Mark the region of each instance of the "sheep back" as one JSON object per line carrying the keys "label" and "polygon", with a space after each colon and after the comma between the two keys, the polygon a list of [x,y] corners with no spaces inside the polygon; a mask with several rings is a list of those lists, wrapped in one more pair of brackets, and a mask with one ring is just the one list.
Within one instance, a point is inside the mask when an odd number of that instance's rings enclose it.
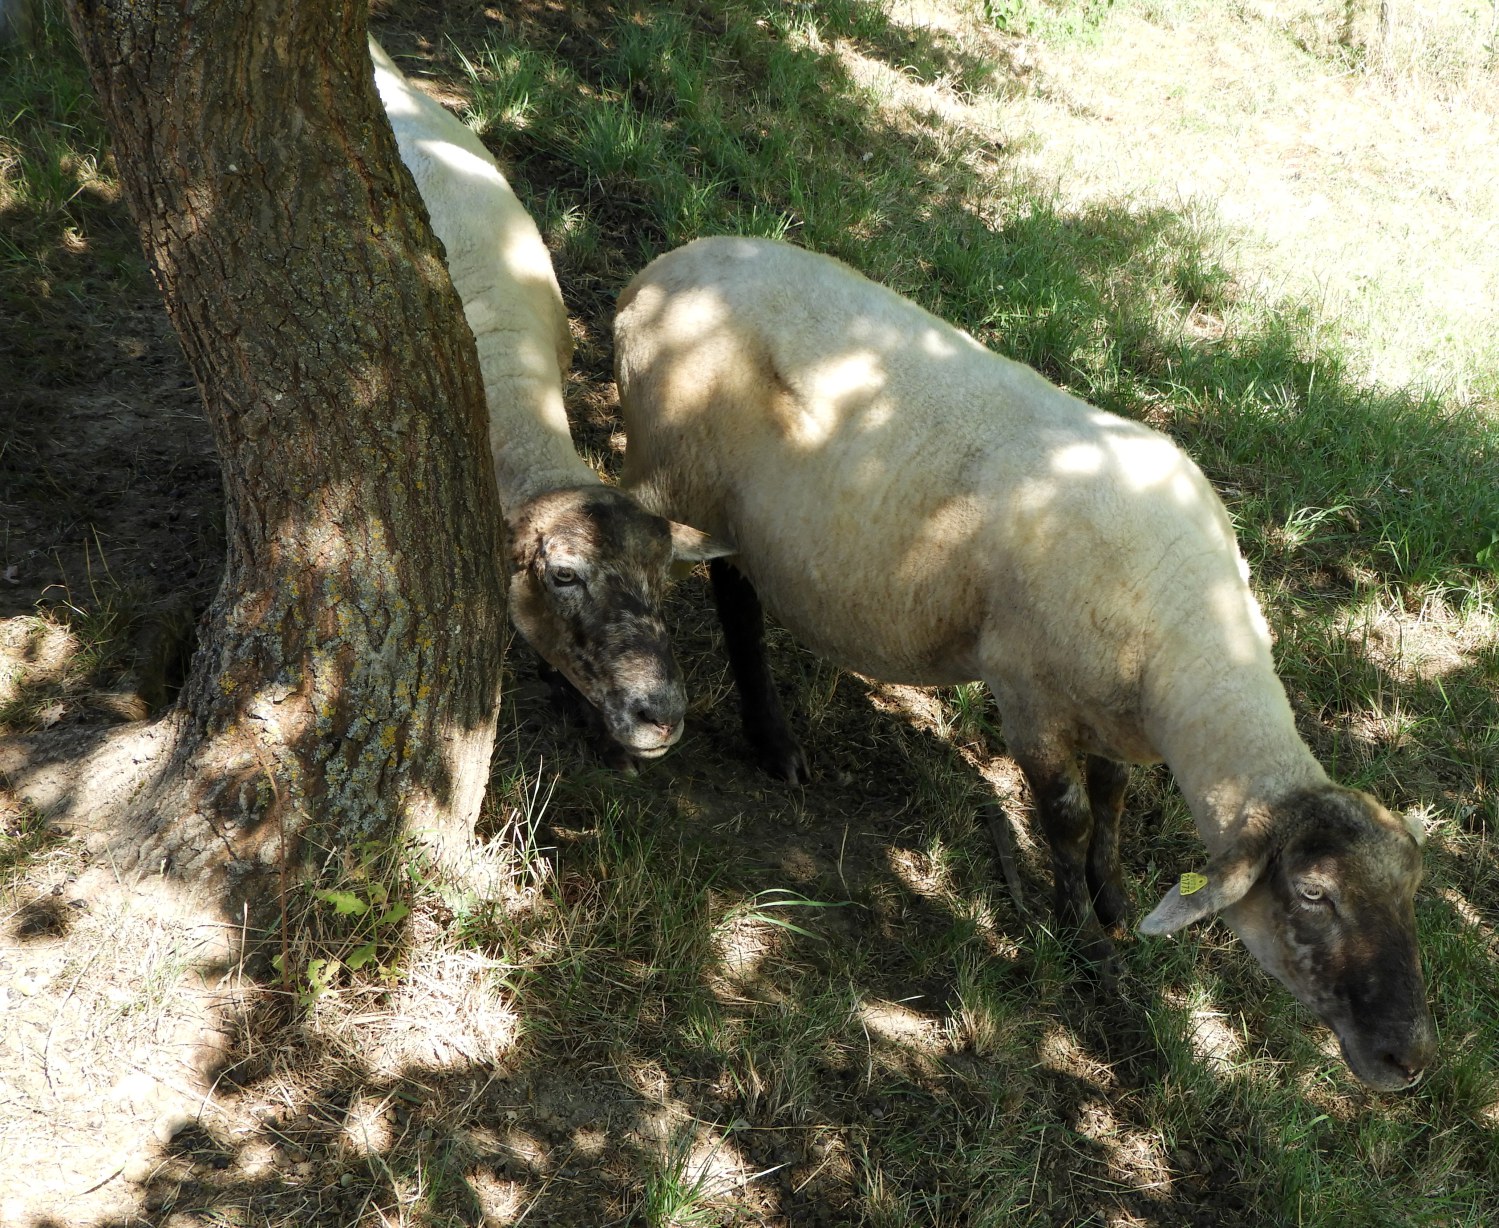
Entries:
{"label": "sheep back", "polygon": [[1164,435],[1088,405],[838,261],[783,244],[747,239],[704,239],[663,256],[643,271],[624,293],[616,323],[616,365],[628,441],[623,481],[647,507],[738,543],[740,565],[774,615],[806,646],[846,667],[893,681],[939,684],[973,678],[1076,699],[1074,717],[1120,758],[1149,760],[1162,754],[1139,724],[1149,667],[1165,654],[1176,677],[1193,662],[1249,661],[1271,675],[1268,631],[1248,588],[1228,516],[1198,467]]}
{"label": "sheep back", "polygon": [[377,85],[403,161],[418,186],[435,233],[446,250],[447,266],[475,340],[486,389],[491,439],[502,501],[507,514],[539,490],[597,481],[573,448],[563,403],[562,383],[571,360],[572,344],[566,312],[547,248],[535,223],[476,134],[430,97],[414,87],[373,38],[368,41]]}

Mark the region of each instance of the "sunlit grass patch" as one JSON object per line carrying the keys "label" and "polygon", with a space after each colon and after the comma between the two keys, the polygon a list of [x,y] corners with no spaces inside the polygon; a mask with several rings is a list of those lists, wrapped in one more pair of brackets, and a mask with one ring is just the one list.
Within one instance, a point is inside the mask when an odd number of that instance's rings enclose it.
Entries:
{"label": "sunlit grass patch", "polygon": [[[5,795],[0,797],[0,888],[7,892],[25,875],[36,870],[36,862],[43,854],[57,849],[66,842],[66,837],[53,826],[48,816],[29,803]],[[5,912],[12,913],[15,901],[7,899]]]}
{"label": "sunlit grass patch", "polygon": [[89,308],[91,299],[124,285],[138,292],[147,284],[133,229],[121,226],[118,188],[109,159],[104,132],[84,70],[60,10],[47,3],[40,8],[33,50],[16,44],[0,48],[0,257],[0,303],[14,321],[0,342],[0,363],[16,354],[34,364],[63,369],[55,350],[66,312]]}
{"label": "sunlit grass patch", "polygon": [[121,676],[136,659],[126,634],[137,617],[124,593],[108,587],[83,609],[66,602],[47,606],[42,613],[0,621],[0,734],[18,734],[52,727],[65,719],[90,714],[129,720],[144,717],[150,709],[147,700]]}
{"label": "sunlit grass patch", "polygon": [[17,43],[0,48],[6,72],[0,78],[0,100],[7,122],[0,132],[0,209],[30,209],[49,217],[61,214],[81,191],[100,180],[99,171],[105,144],[104,132],[87,79],[60,12],[45,4],[33,49]]}

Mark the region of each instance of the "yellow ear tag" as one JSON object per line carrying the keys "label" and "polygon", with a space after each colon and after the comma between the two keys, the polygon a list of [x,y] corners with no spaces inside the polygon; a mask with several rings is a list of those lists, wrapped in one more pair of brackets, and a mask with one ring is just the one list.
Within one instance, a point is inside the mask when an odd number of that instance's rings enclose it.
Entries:
{"label": "yellow ear tag", "polygon": [[1193,894],[1208,885],[1209,879],[1204,875],[1193,872],[1186,872],[1181,875],[1179,886],[1179,892],[1181,896],[1187,896]]}

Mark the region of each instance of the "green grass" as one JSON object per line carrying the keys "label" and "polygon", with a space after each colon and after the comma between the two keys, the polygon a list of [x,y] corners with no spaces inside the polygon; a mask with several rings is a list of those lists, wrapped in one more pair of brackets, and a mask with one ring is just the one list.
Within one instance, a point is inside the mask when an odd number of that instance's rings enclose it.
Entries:
{"label": "green grass", "polygon": [[[484,825],[492,876],[485,890],[458,890],[398,865],[390,872],[413,911],[371,966],[342,974],[311,1010],[250,1035],[225,1110],[278,1158],[265,1180],[189,1170],[183,1187],[214,1213],[271,1223],[472,1222],[699,1224],[1486,1224],[1499,1197],[1499,994],[1495,980],[1499,805],[1499,571],[1480,557],[1499,531],[1499,367],[1468,366],[1456,386],[1385,386],[1364,377],[1352,343],[1369,322],[1264,289],[1247,236],[1169,193],[1076,198],[1011,158],[1036,135],[984,127],[1029,88],[999,55],[1021,24],[1055,48],[1106,47],[1124,19],[1185,23],[1195,4],[1021,3],[953,8],[953,25],[903,26],[876,3],[681,2],[519,17],[503,28],[417,18],[445,77],[472,91],[471,115],[543,226],[580,336],[575,407],[607,382],[613,297],[652,256],[704,233],[766,234],[837,255],[1101,406],[1166,429],[1198,458],[1229,504],[1278,643],[1278,660],[1305,736],[1337,777],[1430,817],[1429,859],[1418,909],[1442,1060],[1414,1093],[1376,1098],[1354,1085],[1326,1035],[1217,924],[1171,942],[1126,941],[1123,996],[1092,989],[1047,919],[1047,856],[1032,839],[1018,850],[1031,917],[1016,910],[976,809],[995,792],[1024,835],[1027,810],[984,691],[965,685],[928,699],[840,674],[772,632],[776,665],[819,775],[791,793],[759,777],[744,755],[703,584],[688,580],[670,610],[694,705],[682,748],[630,781],[583,764],[515,654]],[[26,141],[40,161],[3,205],[29,226],[4,287],[86,285],[91,266],[56,263],[84,168],[108,165],[65,56],[33,79]],[[1167,772],[1136,771],[1126,815],[1126,867],[1141,911],[1203,853]],[[422,994],[451,1007],[434,1034],[481,1055],[441,1062],[376,1060]],[[404,1105],[386,1141],[363,1153],[331,1126],[361,1100]],[[324,917],[305,954],[334,959],[370,940],[369,923]],[[913,106],[894,78],[973,102],[962,122]],[[607,411],[574,420],[583,447],[610,459]],[[248,1116],[257,1098],[294,1105],[273,1137]],[[366,891],[365,880],[334,858],[323,890]],[[1286,57],[1333,54],[1288,21]],[[13,826],[21,868],[44,830],[28,819]],[[67,116],[67,148],[47,153],[52,108]]]}
{"label": "green grass", "polygon": [[89,310],[94,300],[124,287],[138,292],[150,283],[140,261],[133,231],[121,216],[103,128],[82,65],[60,13],[43,4],[32,52],[0,47],[0,306],[11,319],[0,341],[0,363],[43,385],[66,377],[73,350],[57,336],[66,332],[68,314]]}

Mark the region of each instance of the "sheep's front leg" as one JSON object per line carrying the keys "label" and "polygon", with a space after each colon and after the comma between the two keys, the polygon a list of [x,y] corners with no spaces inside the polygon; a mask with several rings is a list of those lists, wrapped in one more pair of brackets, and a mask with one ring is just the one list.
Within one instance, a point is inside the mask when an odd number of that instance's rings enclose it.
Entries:
{"label": "sheep's front leg", "polygon": [[792,784],[806,784],[809,769],[801,747],[792,734],[766,658],[763,609],[754,588],[747,578],[724,559],[714,559],[708,563],[713,592],[730,664],[740,698],[743,728],[765,771]]}
{"label": "sheep's front leg", "polygon": [[1087,879],[1096,915],[1103,927],[1112,927],[1126,921],[1129,911],[1128,898],[1124,888],[1119,852],[1119,831],[1128,776],[1128,766],[1096,755],[1086,757],[1086,789],[1092,816],[1092,829],[1087,856]]}
{"label": "sheep's front leg", "polygon": [[1094,827],[1094,813],[1076,761],[1070,755],[1017,755],[1031,791],[1040,823],[1052,855],[1055,910],[1060,927],[1075,934],[1079,953],[1096,969],[1105,986],[1114,984],[1122,971],[1112,943],[1095,912],[1089,881],[1089,859]]}

